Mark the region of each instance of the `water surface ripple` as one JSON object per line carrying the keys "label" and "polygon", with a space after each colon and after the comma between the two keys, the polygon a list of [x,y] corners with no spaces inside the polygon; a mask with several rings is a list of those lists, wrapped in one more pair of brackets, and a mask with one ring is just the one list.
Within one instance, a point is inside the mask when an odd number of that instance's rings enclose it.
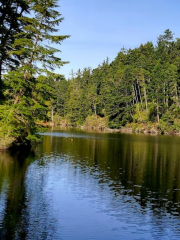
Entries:
{"label": "water surface ripple", "polygon": [[97,240],[117,240],[121,239],[134,240],[169,239],[173,240],[180,239],[180,150],[180,138],[167,136],[129,135],[117,133],[86,132],[72,129],[48,131],[44,134],[43,141],[35,148],[35,152],[21,151],[17,153],[2,152],[0,156],[0,239],[28,239]]}

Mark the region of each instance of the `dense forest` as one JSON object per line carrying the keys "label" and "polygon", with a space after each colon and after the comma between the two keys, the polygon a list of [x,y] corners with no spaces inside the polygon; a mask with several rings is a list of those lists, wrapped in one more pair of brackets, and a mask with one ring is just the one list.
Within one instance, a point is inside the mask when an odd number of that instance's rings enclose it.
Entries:
{"label": "dense forest", "polygon": [[162,133],[170,131],[179,132],[180,126],[180,38],[174,39],[172,32],[168,29],[157,38],[157,43],[148,42],[134,49],[122,49],[111,63],[108,58],[94,69],[88,67],[76,72],[71,71],[71,78],[67,79],[54,71],[65,63],[58,56],[59,49],[55,47],[60,45],[63,40],[69,37],[68,35],[56,35],[59,29],[59,25],[63,19],[57,9],[57,0],[8,0],[0,3],[0,119],[0,146],[6,146],[13,142],[24,142],[36,140],[40,137],[38,133],[43,131],[42,126],[46,123],[105,128],[106,127],[117,129],[127,127],[137,129],[139,124],[147,129],[153,128]]}
{"label": "dense forest", "polygon": [[68,81],[62,80],[59,84],[56,109],[58,115],[65,117],[70,120],[71,124],[76,125],[81,125],[93,115],[98,119],[104,117],[109,128],[120,128],[124,126],[133,126],[133,123],[143,124],[150,127],[154,126],[161,132],[173,130],[179,131],[180,127],[180,38],[174,40],[172,32],[168,29],[163,34],[159,36],[155,45],[151,42],[147,42],[134,49],[121,49],[114,61],[110,63],[108,58],[95,69],[87,68],[80,70],[74,74],[72,70],[72,77]]}

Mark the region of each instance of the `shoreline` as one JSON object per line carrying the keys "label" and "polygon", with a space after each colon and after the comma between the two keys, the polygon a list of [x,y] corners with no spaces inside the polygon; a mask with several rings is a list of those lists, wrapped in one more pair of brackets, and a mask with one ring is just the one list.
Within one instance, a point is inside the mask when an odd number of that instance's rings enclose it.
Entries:
{"label": "shoreline", "polygon": [[[153,123],[150,129],[146,125],[140,124],[135,124],[135,126],[134,127],[130,126],[126,126],[119,129],[114,129],[106,127],[102,127],[84,126],[76,126],[75,128],[91,130],[104,131],[110,132],[113,133],[117,132],[130,134],[133,133],[149,135],[165,135],[176,136],[180,136],[180,132],[175,130],[171,131],[162,132],[155,127],[155,123]],[[8,141],[7,145],[4,141],[4,139],[0,139],[0,151],[5,151],[9,150],[13,146],[16,141],[11,138],[11,141]],[[52,124],[52,122],[50,122],[48,123],[42,124],[42,126],[47,127],[65,127],[69,128],[70,127],[75,127],[71,125],[61,124]],[[17,148],[18,146],[20,144],[17,144]]]}
{"label": "shoreline", "polygon": [[82,129],[88,129],[104,131],[110,132],[114,132],[131,133],[140,133],[144,134],[161,135],[171,135],[180,136],[180,131],[177,130],[163,131],[159,129],[158,128],[158,124],[153,122],[148,126],[148,124],[142,123],[135,123],[127,124],[127,125],[123,127],[118,129],[116,128],[103,127],[99,126],[100,127],[94,126],[87,126],[81,125],[75,126],[68,124],[60,123],[56,124],[58,123],[47,122],[44,124],[42,124],[42,126],[47,127],[72,127]]}
{"label": "shoreline", "polygon": [[180,136],[180,132],[174,131],[167,131],[163,132],[159,131],[156,127],[151,127],[153,128],[149,129],[145,127],[143,127],[142,129],[141,124],[136,124],[137,126],[138,127],[134,129],[131,127],[126,126],[119,129],[112,128],[106,127],[99,127],[87,126],[79,125],[81,126],[76,126],[60,124],[53,124],[51,123],[47,126],[50,127],[62,127],[68,128],[70,127],[79,129],[90,130],[105,131],[109,132],[113,132],[130,133],[128,134],[133,133],[147,134],[152,135],[167,135],[176,136]]}

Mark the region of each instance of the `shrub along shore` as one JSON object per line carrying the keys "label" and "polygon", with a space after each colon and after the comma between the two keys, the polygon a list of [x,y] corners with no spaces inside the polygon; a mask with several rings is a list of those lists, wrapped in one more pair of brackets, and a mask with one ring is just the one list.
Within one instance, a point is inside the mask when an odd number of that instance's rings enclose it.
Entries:
{"label": "shrub along shore", "polygon": [[[145,123],[127,123],[126,125],[119,129],[113,128],[115,129],[111,128],[108,127],[108,123],[106,118],[102,118],[98,116],[93,115],[88,117],[87,118],[83,125],[75,126],[72,125],[68,119],[61,119],[61,121],[49,122],[39,122],[38,124],[42,125],[44,128],[44,130],[48,128],[53,126],[58,127],[74,127],[82,129],[91,129],[104,131],[109,132],[133,133],[151,134],[156,135],[160,134],[171,135],[180,135],[180,131],[175,129],[175,126],[171,126],[168,130],[164,130],[164,126],[161,124],[151,122]],[[16,140],[16,139],[10,136],[5,135],[5,136],[0,138],[0,150],[6,150],[13,146],[18,146],[19,144]]]}

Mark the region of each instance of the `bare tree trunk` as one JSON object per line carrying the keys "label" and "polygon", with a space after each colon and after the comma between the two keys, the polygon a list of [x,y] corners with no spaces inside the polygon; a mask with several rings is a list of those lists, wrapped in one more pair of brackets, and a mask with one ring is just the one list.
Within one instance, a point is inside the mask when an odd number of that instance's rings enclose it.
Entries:
{"label": "bare tree trunk", "polygon": [[139,104],[138,95],[136,87],[134,86],[135,93],[136,103]]}
{"label": "bare tree trunk", "polygon": [[137,108],[138,106],[138,111],[140,118],[140,120],[142,120],[139,108],[139,103],[136,89],[134,85],[133,85],[136,98]]}
{"label": "bare tree trunk", "polygon": [[137,86],[138,90],[141,103],[141,107],[143,111],[143,109],[142,100],[141,95],[139,83],[138,79],[137,82],[137,84],[138,88]]}
{"label": "bare tree trunk", "polygon": [[133,95],[133,106],[135,104],[134,101],[135,99],[136,102],[136,99],[134,98],[136,98],[135,94],[134,85],[132,83]]}
{"label": "bare tree trunk", "polygon": [[144,94],[145,100],[146,110],[148,110],[147,101],[146,89],[144,85]]}

